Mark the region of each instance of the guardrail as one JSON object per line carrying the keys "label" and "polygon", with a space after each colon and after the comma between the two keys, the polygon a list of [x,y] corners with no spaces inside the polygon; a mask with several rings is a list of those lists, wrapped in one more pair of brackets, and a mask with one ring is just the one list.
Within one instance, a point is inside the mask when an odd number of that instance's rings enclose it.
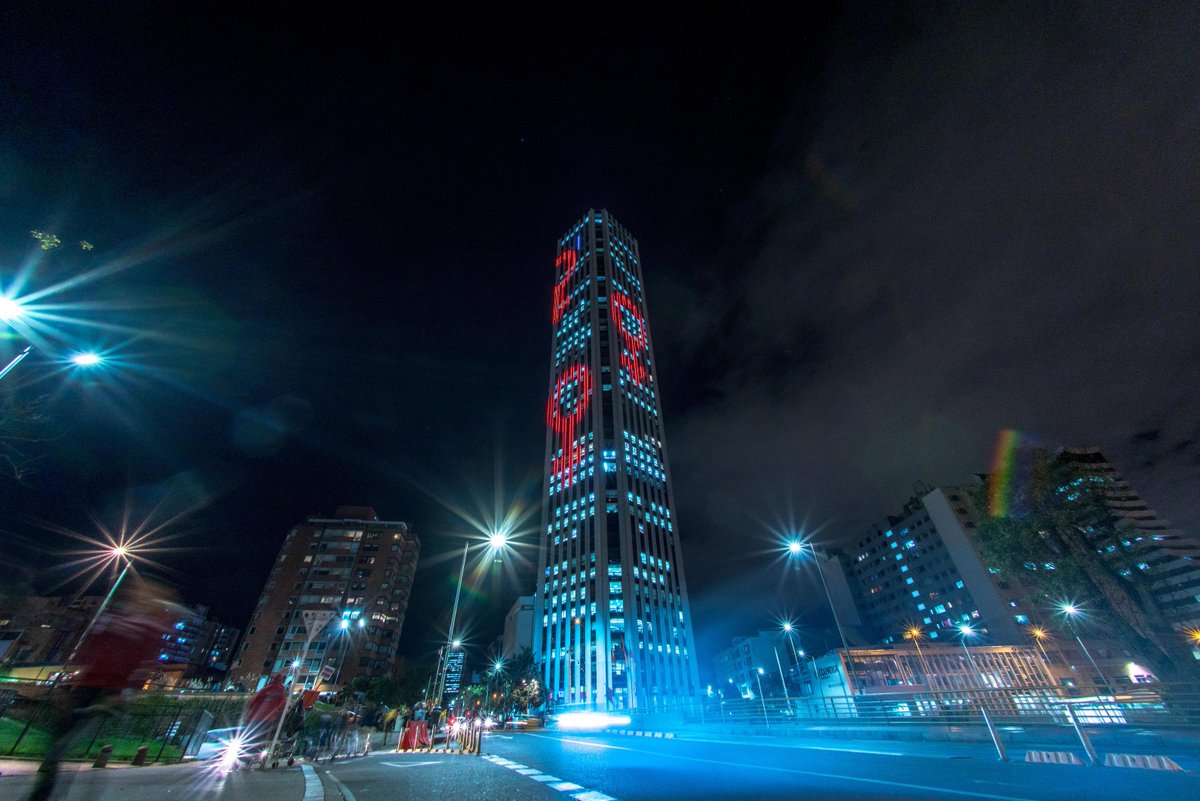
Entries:
{"label": "guardrail", "polygon": [[[113,745],[112,759],[133,758],[141,746],[149,746],[147,757],[149,761],[177,761],[182,759],[192,739],[203,736],[208,729],[237,725],[248,694],[161,690],[156,688],[133,696],[128,705],[115,710],[111,716],[100,716],[68,753],[69,759],[93,759],[104,745]],[[18,692],[8,696],[9,705],[0,719],[0,755],[40,756],[50,744],[49,730],[57,716],[70,712],[69,686],[52,687],[46,683],[5,682],[1,687]]]}
{"label": "guardrail", "polygon": [[855,695],[720,699],[705,699],[702,703],[680,709],[688,722],[727,722],[769,725],[785,725],[803,722],[907,725],[960,725],[981,723],[985,712],[996,725],[1071,725],[1075,723],[1091,726],[1200,726],[1200,686],[1154,684],[1085,696],[1069,696],[1059,687],[1031,687],[952,691],[895,691],[892,687]]}

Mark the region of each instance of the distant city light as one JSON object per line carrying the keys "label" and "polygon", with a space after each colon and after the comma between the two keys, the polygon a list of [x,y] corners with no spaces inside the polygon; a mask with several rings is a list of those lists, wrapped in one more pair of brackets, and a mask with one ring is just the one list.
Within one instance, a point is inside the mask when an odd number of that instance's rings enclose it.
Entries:
{"label": "distant city light", "polygon": [[344,618],[339,622],[339,627],[343,630],[348,629],[350,624],[348,619]]}
{"label": "distant city light", "polygon": [[958,626],[959,631],[961,635],[965,638],[966,637],[974,636],[976,633],[974,629],[968,624],[965,623]]}

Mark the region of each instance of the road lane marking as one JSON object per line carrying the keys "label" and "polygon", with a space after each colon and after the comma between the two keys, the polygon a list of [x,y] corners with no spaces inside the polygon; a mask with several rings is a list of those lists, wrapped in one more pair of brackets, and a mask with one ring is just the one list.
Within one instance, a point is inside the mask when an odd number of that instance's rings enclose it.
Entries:
{"label": "road lane marking", "polygon": [[571,796],[579,801],[615,801],[617,800],[613,797],[597,791],[587,791],[585,792],[577,793]]}
{"label": "road lane marking", "polygon": [[441,760],[434,760],[432,761],[425,761],[406,763],[384,761],[379,764],[388,766],[392,766],[400,768],[436,764],[440,764]]}
{"label": "road lane marking", "polygon": [[326,770],[326,774],[335,784],[344,797],[345,801],[358,801],[354,795],[345,784],[330,772]]}
{"label": "road lane marking", "polygon": [[483,758],[493,763],[510,769],[535,781],[542,783],[556,791],[575,793],[572,797],[579,801],[617,801],[614,797],[592,790],[588,790],[582,786],[571,782],[564,781],[557,777],[544,773],[539,769],[526,766],[495,755],[488,755]]}
{"label": "road lane marking", "polygon": [[1037,801],[1023,797],[1002,795],[887,780],[769,766],[757,765],[671,754],[658,751],[653,752],[629,747],[528,733],[527,736],[545,739],[551,739],[578,744],[631,752],[684,761],[713,765],[717,764],[746,769],[808,776],[920,790],[950,795],[957,795],[1005,801]]}

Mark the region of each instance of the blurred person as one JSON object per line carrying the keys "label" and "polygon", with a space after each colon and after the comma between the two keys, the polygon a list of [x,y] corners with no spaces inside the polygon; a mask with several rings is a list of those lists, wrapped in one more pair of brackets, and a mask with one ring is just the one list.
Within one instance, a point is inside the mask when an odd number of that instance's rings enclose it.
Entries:
{"label": "blurred person", "polygon": [[144,686],[156,669],[156,659],[162,635],[182,608],[175,603],[173,591],[159,584],[135,577],[134,581],[124,584],[112,603],[64,666],[62,705],[48,727],[53,740],[39,768],[29,801],[44,801],[50,797],[57,782],[59,763],[81,736],[98,728],[105,720],[116,716],[128,705],[134,689]]}
{"label": "blurred person", "polygon": [[270,676],[268,682],[249,700],[244,716],[242,729],[241,750],[249,762],[257,760],[272,738],[286,706],[287,696],[283,675],[277,673]]}

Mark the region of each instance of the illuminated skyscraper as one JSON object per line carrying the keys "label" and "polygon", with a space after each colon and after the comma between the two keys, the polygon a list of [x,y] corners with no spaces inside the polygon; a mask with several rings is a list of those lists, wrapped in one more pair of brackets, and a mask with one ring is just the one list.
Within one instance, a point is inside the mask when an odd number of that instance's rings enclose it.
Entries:
{"label": "illuminated skyscraper", "polygon": [[694,639],[670,479],[637,241],[606,212],[589,212],[558,241],[552,309],[553,335],[547,416],[546,475],[539,556],[539,584],[535,598],[534,654],[540,660],[550,702],[555,709],[616,709],[673,705],[699,696]]}

